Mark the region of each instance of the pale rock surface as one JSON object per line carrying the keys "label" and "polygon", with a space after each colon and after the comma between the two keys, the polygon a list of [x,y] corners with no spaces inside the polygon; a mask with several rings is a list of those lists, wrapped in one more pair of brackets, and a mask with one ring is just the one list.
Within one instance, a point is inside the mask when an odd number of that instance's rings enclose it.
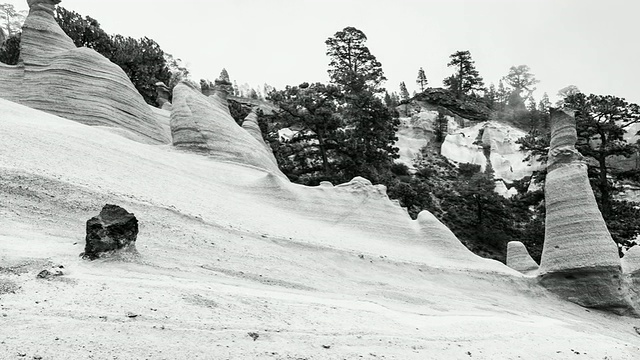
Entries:
{"label": "pale rock surface", "polygon": [[538,270],[539,266],[533,259],[530,255],[525,246],[522,242],[516,241],[512,241],[508,243],[507,252],[507,266],[522,273],[529,274]]}
{"label": "pale rock surface", "polygon": [[202,94],[195,87],[183,81],[174,88],[171,118],[171,130],[174,146],[206,154],[217,159],[256,167],[273,173],[281,177],[285,177],[279,169],[272,152],[266,146],[265,141],[260,142],[236,123],[230,114],[225,92],[218,91],[213,95],[207,97]]}
{"label": "pale rock surface", "polygon": [[142,138],[146,143],[159,144],[167,144],[169,140],[161,129],[149,108],[121,68],[93,50],[86,48],[76,48],[73,42],[60,28],[53,17],[54,9],[59,0],[29,0],[30,11],[22,28],[20,65],[14,66],[0,65],[0,97],[37,109],[88,125],[119,128],[133,133],[135,138]]}
{"label": "pale rock surface", "polygon": [[[418,112],[413,114],[409,117],[401,117],[399,126],[395,136],[399,137],[394,146],[399,147],[399,158],[397,161],[406,165],[410,168],[414,168],[414,162],[419,155],[421,149],[434,139],[434,127],[435,121],[438,115],[438,111],[430,110],[426,108],[420,107]],[[449,132],[454,131],[459,127],[453,116],[446,115]]]}
{"label": "pale rock surface", "polygon": [[516,188],[514,187],[508,188],[504,181],[502,180],[495,180],[495,186],[494,191],[498,194],[506,198],[510,198],[514,196],[518,193]]}
{"label": "pale rock surface", "polygon": [[[531,279],[499,263],[469,254],[443,225],[426,212],[414,222],[377,187],[360,178],[346,186],[307,187],[294,184],[263,170],[221,161],[164,146],[150,146],[0,99],[0,288],[2,329],[12,329],[3,335],[0,358],[14,358],[20,353],[49,360],[84,359],[182,359],[186,358],[237,359],[469,359],[545,359],[559,360],[588,352],[585,358],[631,360],[640,352],[640,340],[633,330],[637,320],[590,311],[552,296]],[[117,203],[136,214],[142,227],[138,237],[140,260],[85,262],[77,257],[86,219],[105,203]],[[43,281],[35,276],[55,264],[64,265],[64,275]],[[250,331],[260,335],[256,341],[247,335]]]}
{"label": "pale rock surface", "polygon": [[[638,278],[638,281],[640,281],[640,246],[636,245],[629,249],[621,260],[622,262],[623,271],[627,274],[632,275]],[[640,288],[637,289],[640,291]]]}
{"label": "pale rock surface", "polygon": [[483,172],[487,165],[487,152],[493,169],[495,179],[501,179],[507,182],[518,180],[530,175],[541,167],[540,163],[534,160],[523,162],[528,154],[520,150],[520,146],[515,141],[527,134],[525,132],[505,124],[492,121],[477,124],[467,128],[460,129],[447,135],[441,149],[442,155],[453,161],[460,163],[468,163],[480,165]]}
{"label": "pale rock surface", "polygon": [[5,32],[4,31],[2,27],[0,27],[0,46],[5,42],[6,38]]}
{"label": "pale rock surface", "polygon": [[252,110],[247,116],[244,120],[242,124],[242,128],[246,131],[260,143],[264,146],[266,153],[277,166],[277,161],[270,146],[266,143],[263,137],[259,126],[257,112],[256,114],[256,109],[252,109]]}
{"label": "pale rock surface", "polygon": [[575,148],[577,138],[574,114],[568,110],[551,110],[551,140],[545,187],[546,220],[545,229],[545,239],[540,268],[540,280],[543,285],[569,300],[584,306],[609,309],[620,312],[629,311],[630,305],[628,290],[622,284],[621,264],[617,247],[610,234],[599,210],[588,179],[586,166],[581,155]]}

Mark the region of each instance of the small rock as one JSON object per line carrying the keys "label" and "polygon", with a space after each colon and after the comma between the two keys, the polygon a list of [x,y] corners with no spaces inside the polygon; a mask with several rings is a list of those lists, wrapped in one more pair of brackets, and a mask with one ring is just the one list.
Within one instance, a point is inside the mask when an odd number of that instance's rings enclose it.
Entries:
{"label": "small rock", "polygon": [[329,349],[332,347],[329,345],[323,345],[321,346],[325,349]]}
{"label": "small rock", "polygon": [[[51,270],[52,271],[46,269],[41,271],[37,274],[37,278],[44,279],[49,279],[53,277],[65,275],[64,274],[59,268],[55,268]],[[60,268],[64,268],[61,265]]]}
{"label": "small rock", "polygon": [[20,357],[25,357],[26,355],[26,353],[22,353],[20,352],[16,355]]}
{"label": "small rock", "polygon": [[135,318],[139,316],[140,315],[131,312],[127,312],[126,316],[130,318]]}
{"label": "small rock", "polygon": [[254,332],[249,332],[248,334],[255,342],[258,339],[259,335],[258,333]]}
{"label": "small rock", "polygon": [[36,355],[34,355],[33,358],[35,360],[42,360],[42,356]]}
{"label": "small rock", "polygon": [[640,327],[634,327],[634,329],[639,336],[640,334]]}
{"label": "small rock", "polygon": [[37,274],[37,278],[46,279],[52,276],[53,274],[47,270],[43,270]]}

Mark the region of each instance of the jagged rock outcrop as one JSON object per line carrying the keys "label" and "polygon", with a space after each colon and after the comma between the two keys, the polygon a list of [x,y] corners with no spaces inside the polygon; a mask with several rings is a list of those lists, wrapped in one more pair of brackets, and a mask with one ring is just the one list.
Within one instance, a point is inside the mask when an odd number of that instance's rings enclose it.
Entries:
{"label": "jagged rock outcrop", "polygon": [[623,276],[617,247],[610,234],[599,210],[588,179],[586,166],[581,155],[575,148],[577,138],[574,114],[570,110],[551,110],[551,139],[545,187],[546,220],[545,239],[540,268],[540,281],[543,285],[566,299],[584,306],[607,309],[622,313],[631,311],[631,301],[628,288],[623,282]]}
{"label": "jagged rock outcrop", "polygon": [[428,102],[432,104],[444,107],[450,111],[461,117],[475,121],[484,121],[488,120],[491,111],[485,102],[471,98],[467,98],[463,100],[458,99],[451,91],[441,88],[429,88],[414,97],[415,100]]}
{"label": "jagged rock outcrop", "polygon": [[260,142],[236,123],[230,114],[226,97],[226,92],[222,90],[217,91],[211,96],[204,96],[200,91],[190,84],[184,82],[179,84],[174,88],[171,118],[171,130],[174,146],[202,153],[223,160],[257,167],[271,172],[279,176],[284,177],[278,167],[272,152],[266,148],[264,142]]}
{"label": "jagged rock outcrop", "polygon": [[86,241],[85,250],[82,256],[87,259],[93,260],[107,255],[111,255],[118,251],[130,251],[135,252],[135,244],[138,233],[138,222],[135,216],[119,206],[110,204],[106,204],[102,209],[99,215],[88,220],[86,224]]}
{"label": "jagged rock outcrop", "polygon": [[5,42],[6,38],[6,36],[4,32],[3,28],[0,27],[0,46]]}
{"label": "jagged rock outcrop", "polygon": [[20,62],[18,66],[0,66],[0,97],[40,110],[88,125],[113,127],[126,130],[148,143],[169,143],[169,139],[157,123],[152,112],[121,68],[93,50],[86,48],[76,48],[72,40],[63,32],[54,19],[54,8],[61,0],[28,0],[30,10],[22,29]]}
{"label": "jagged rock outcrop", "polygon": [[524,244],[518,241],[512,241],[508,243],[507,252],[507,265],[513,269],[526,274],[534,272],[538,270],[539,268],[538,264],[532,258],[526,248]]}

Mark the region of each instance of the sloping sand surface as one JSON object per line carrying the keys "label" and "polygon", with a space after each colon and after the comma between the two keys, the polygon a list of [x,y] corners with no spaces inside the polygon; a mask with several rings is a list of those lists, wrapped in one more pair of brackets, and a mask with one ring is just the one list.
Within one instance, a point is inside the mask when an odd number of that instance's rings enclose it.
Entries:
{"label": "sloping sand surface", "polygon": [[[418,224],[373,187],[309,188],[289,183],[258,168],[217,161],[164,146],[145,145],[99,128],[89,127],[0,99],[0,359],[155,359],[636,359],[640,351],[640,337],[634,330],[640,321],[585,309],[554,297],[530,279],[494,261],[482,259],[459,247],[445,247],[450,235],[439,223]],[[98,213],[105,203],[115,203],[136,214],[141,226],[137,244],[140,255],[90,262],[77,257],[83,251],[86,220]],[[41,270],[61,267],[65,275],[47,280],[35,277]]]}

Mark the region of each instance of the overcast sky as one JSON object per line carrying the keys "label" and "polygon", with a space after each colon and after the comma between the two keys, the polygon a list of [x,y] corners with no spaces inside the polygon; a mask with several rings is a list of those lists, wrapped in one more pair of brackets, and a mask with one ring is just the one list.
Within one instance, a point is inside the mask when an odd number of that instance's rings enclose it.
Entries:
{"label": "overcast sky", "polygon": [[[640,0],[543,0],[531,1],[503,0],[387,0],[145,0],[63,0],[62,6],[98,20],[105,31],[135,37],[147,36],[158,42],[163,50],[186,62],[196,81],[202,78],[215,79],[224,66],[234,81],[256,85],[266,83],[281,88],[287,84],[296,85],[302,82],[328,82],[325,40],[346,26],[355,26],[367,35],[369,49],[379,60],[388,79],[385,85],[388,90],[397,92],[399,82],[405,81],[410,91],[416,89],[415,81],[418,69],[424,67],[430,86],[441,86],[443,79],[452,72],[446,67],[449,55],[458,50],[469,50],[486,84],[495,83],[514,65],[527,64],[541,82],[534,96],[539,100],[544,90],[553,98],[559,89],[570,84],[576,85],[585,93],[612,94],[640,104],[640,41]],[[26,10],[26,0],[0,0]]]}

